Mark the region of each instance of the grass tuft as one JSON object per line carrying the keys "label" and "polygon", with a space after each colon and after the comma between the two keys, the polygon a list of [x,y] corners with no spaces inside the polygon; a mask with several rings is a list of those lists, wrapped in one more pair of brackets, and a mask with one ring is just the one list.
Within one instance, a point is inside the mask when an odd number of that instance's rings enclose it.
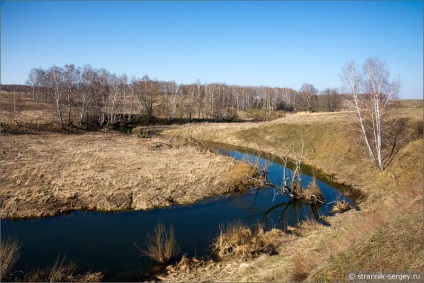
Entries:
{"label": "grass tuft", "polygon": [[347,211],[351,209],[352,208],[350,204],[346,201],[344,200],[340,200],[342,201],[336,201],[335,204],[331,210],[331,213],[339,213]]}
{"label": "grass tuft", "polygon": [[313,203],[320,202],[324,202],[324,197],[321,190],[320,189],[316,182],[316,181],[315,177],[313,180],[308,186],[306,190],[303,190],[301,197],[305,199],[307,201]]}
{"label": "grass tuft", "polygon": [[243,162],[242,163],[238,163],[231,169],[225,173],[223,181],[223,185],[227,187],[231,191],[241,191],[249,187],[254,183],[253,179],[249,179],[250,176],[254,176],[257,174],[257,170],[253,167],[247,163]]}
{"label": "grass tuft", "polygon": [[252,228],[240,222],[235,222],[225,226],[221,225],[219,235],[213,242],[213,249],[219,257],[236,256],[242,258],[254,258],[261,254],[273,255],[278,253],[277,248],[283,239],[285,235],[282,231],[274,229],[270,231],[265,232],[262,226],[258,225]]}
{"label": "grass tuft", "polygon": [[33,267],[29,273],[24,276],[24,281],[27,282],[100,282],[103,278],[103,273],[99,272],[89,272],[82,274],[75,274],[76,269],[76,265],[72,261],[66,262],[66,254],[62,258],[59,254],[53,266],[42,268]]}
{"label": "grass tuft", "polygon": [[160,263],[165,263],[177,258],[180,253],[180,248],[178,244],[175,239],[174,233],[174,229],[171,225],[168,232],[166,228],[162,223],[158,222],[152,235],[147,235],[147,250],[142,249],[134,243],[138,250],[144,255],[148,256],[154,260]]}
{"label": "grass tuft", "polygon": [[0,279],[2,280],[12,272],[14,266],[19,258],[19,252],[21,248],[21,245],[16,241],[9,238],[2,238],[1,241],[1,245],[0,268]]}
{"label": "grass tuft", "polygon": [[315,265],[314,260],[310,257],[312,256],[307,256],[300,254],[294,257],[292,266],[290,270],[289,271],[289,281],[292,282],[300,282],[304,281],[315,267]]}

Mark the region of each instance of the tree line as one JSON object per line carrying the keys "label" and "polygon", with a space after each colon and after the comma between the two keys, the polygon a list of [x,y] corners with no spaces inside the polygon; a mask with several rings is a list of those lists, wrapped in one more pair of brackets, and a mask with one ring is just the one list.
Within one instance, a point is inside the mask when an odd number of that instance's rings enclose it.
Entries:
{"label": "tree line", "polygon": [[290,111],[338,111],[341,106],[341,99],[337,89],[327,88],[320,92],[311,84],[305,84],[297,91],[290,88],[285,88],[262,86],[242,86],[219,83],[202,84],[199,80],[191,84],[178,84],[173,81],[162,81],[155,79],[151,79],[146,75],[141,78],[128,78],[127,74],[117,75],[102,68],[96,69],[88,65],[81,68],[71,64],[67,64],[62,67],[54,66],[47,69],[39,68],[33,68],[30,72],[26,83],[30,88],[34,102],[54,103],[61,127],[76,126],[86,129],[119,123],[136,122],[153,123],[157,117],[162,117],[166,122],[170,123],[176,120],[185,121],[199,120],[216,121],[230,121],[236,119],[237,110],[248,111],[252,109],[261,109],[269,116],[275,111],[279,110]]}
{"label": "tree line", "polygon": [[230,121],[236,119],[237,111],[248,111],[259,108],[269,116],[276,110],[292,111],[327,112],[339,111],[344,103],[357,122],[366,148],[372,162],[381,170],[389,164],[398,149],[399,135],[402,127],[397,118],[391,114],[395,104],[391,106],[390,102],[396,100],[401,83],[399,78],[390,81],[390,70],[385,62],[376,57],[369,57],[364,62],[361,71],[354,61],[345,64],[340,75],[346,94],[340,94],[336,88],[326,88],[320,92],[312,84],[304,83],[298,91],[288,88],[261,86],[242,86],[220,83],[202,84],[199,80],[191,84],[178,84],[173,81],[162,81],[151,79],[146,75],[140,79],[134,77],[130,79],[124,74],[118,76],[103,68],[95,69],[88,65],[81,68],[69,63],[62,67],[54,66],[47,69],[34,68],[30,71],[26,85],[1,85],[2,90],[11,91],[30,91],[34,102],[54,103],[61,127],[74,126],[86,129],[119,123],[141,122],[152,123],[159,117],[170,123],[176,120],[183,121],[201,120],[212,121]]}

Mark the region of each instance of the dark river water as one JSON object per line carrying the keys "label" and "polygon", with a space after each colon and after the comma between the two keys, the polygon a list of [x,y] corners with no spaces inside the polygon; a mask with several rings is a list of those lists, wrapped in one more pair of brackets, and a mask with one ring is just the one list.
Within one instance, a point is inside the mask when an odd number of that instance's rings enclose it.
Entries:
{"label": "dark river water", "polygon": [[[17,267],[22,270],[28,270],[34,266],[42,267],[53,264],[59,253],[74,262],[80,271],[85,272],[89,270],[105,272],[105,281],[138,281],[154,267],[154,261],[141,255],[133,243],[144,249],[147,234],[152,232],[158,221],[166,225],[172,225],[175,229],[176,240],[180,244],[182,252],[189,256],[208,256],[212,239],[218,235],[220,225],[238,221],[253,225],[259,222],[266,227],[276,227],[283,228],[311,218],[318,218],[323,215],[330,215],[331,205],[312,206],[299,202],[290,202],[290,197],[281,195],[274,196],[274,188],[263,188],[249,191],[241,195],[235,195],[214,198],[191,205],[140,211],[116,212],[92,212],[78,211],[58,216],[38,219],[13,221],[1,220],[1,237],[9,236],[16,239],[23,245]],[[327,203],[337,200],[353,201],[342,195],[340,191],[321,181],[316,181],[322,191]],[[246,159],[265,165],[266,159],[232,150],[221,149],[219,153],[239,159]],[[280,164],[271,163],[268,172],[269,181],[277,185],[281,185],[283,168]],[[302,174],[302,183],[306,186],[313,178]],[[287,168],[287,173],[293,172]]]}

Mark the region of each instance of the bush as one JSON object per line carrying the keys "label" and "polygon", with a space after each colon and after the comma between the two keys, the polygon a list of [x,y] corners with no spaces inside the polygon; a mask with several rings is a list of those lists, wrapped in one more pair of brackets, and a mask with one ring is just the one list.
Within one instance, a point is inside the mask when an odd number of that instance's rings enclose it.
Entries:
{"label": "bush", "polygon": [[155,228],[153,235],[147,235],[147,250],[142,249],[138,247],[134,242],[134,244],[141,253],[147,256],[160,263],[164,263],[168,262],[177,257],[180,253],[180,248],[178,244],[175,239],[174,233],[174,229],[171,225],[168,232],[164,225],[158,222]]}

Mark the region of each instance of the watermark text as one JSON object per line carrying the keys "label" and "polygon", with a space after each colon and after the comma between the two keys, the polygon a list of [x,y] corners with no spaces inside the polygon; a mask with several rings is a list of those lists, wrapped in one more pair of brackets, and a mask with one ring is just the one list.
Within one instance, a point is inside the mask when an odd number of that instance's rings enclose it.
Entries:
{"label": "watermark text", "polygon": [[399,282],[404,281],[420,281],[421,279],[421,274],[415,273],[400,273],[402,272],[395,273],[397,272],[391,273],[384,273],[380,272],[370,273],[353,272],[348,274],[348,279],[352,281],[357,281],[364,280],[369,281],[374,280],[379,281],[377,280],[384,281],[395,281]]}

